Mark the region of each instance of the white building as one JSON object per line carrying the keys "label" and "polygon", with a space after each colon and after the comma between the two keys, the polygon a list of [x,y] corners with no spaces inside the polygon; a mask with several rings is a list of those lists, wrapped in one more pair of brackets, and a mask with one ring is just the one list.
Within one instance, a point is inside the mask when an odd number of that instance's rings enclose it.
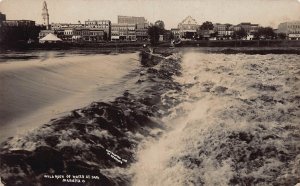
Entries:
{"label": "white building", "polygon": [[294,21],[290,22],[286,22],[282,23],[279,24],[277,32],[279,33],[292,34],[296,34],[300,33],[300,21]]}
{"label": "white building", "polygon": [[300,21],[290,21],[292,22],[288,22],[280,23],[278,27],[277,33],[282,33],[286,35],[291,40],[300,40]]}
{"label": "white building", "polygon": [[197,32],[197,30],[199,26],[195,19],[190,16],[189,16],[187,17],[183,20],[183,21],[178,24],[178,26],[179,32],[182,38],[192,39],[194,35],[195,36]]}

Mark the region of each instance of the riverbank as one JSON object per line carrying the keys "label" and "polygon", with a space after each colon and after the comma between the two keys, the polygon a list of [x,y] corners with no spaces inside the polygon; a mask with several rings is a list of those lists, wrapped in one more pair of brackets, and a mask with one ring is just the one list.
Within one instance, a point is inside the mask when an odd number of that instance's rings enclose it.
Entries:
{"label": "riverbank", "polygon": [[300,40],[211,40],[205,41],[201,40],[197,41],[191,40],[193,41],[183,41],[182,46],[189,47],[300,47]]}
{"label": "riverbank", "polygon": [[155,52],[163,54],[163,53],[173,51],[178,52],[183,51],[185,52],[190,51],[206,53],[211,53],[230,54],[236,54],[240,53],[249,54],[262,54],[260,55],[269,54],[296,54],[300,55],[300,47],[178,47],[174,48],[160,47],[155,47],[154,50]]}
{"label": "riverbank", "polygon": [[[76,55],[80,54],[84,55],[91,54],[101,54],[114,55],[124,53],[130,53],[139,52],[147,50],[141,46],[136,47],[128,47],[116,48],[104,48],[106,47],[98,48],[78,48],[74,49],[72,48],[64,49],[60,48],[38,49],[10,49],[0,50],[0,62],[6,62],[16,60],[22,60],[37,59],[41,56],[35,54],[36,52],[41,53],[51,51],[57,53],[57,57],[66,54],[72,54]],[[161,54],[168,53],[186,51],[197,51],[205,53],[212,53],[235,54],[241,53],[248,54],[262,54],[260,55],[269,54],[296,54],[300,55],[300,47],[169,47],[157,46],[152,49],[157,53]]]}
{"label": "riverbank", "polygon": [[[93,43],[87,42],[75,43],[71,42],[53,43],[48,43],[44,44],[38,43],[34,43],[28,44],[24,42],[14,43],[0,44],[0,51],[13,50],[99,50],[106,53],[113,52],[119,52],[137,50],[143,48],[143,45],[150,45],[150,43],[146,41],[147,42],[109,42]],[[265,50],[264,48],[280,48],[284,50],[291,50],[294,48],[300,48],[300,41],[296,40],[192,40],[190,41],[182,41],[180,45],[175,47],[211,48],[228,48],[232,49],[239,48],[243,48],[247,50],[247,48],[257,48]],[[169,40],[164,42],[160,42],[156,47],[163,48],[171,47]]]}

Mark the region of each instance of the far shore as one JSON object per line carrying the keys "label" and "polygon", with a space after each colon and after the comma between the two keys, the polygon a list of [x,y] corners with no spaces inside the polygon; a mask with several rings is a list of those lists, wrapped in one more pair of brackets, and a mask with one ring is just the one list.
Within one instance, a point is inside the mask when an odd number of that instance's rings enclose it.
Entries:
{"label": "far shore", "polygon": [[[182,41],[180,46],[171,47],[170,42],[162,42],[157,45],[153,47],[155,52],[160,53],[165,52],[169,52],[181,50],[185,51],[188,50],[195,50],[205,52],[221,53],[232,54],[238,53],[255,54],[266,54],[270,53],[277,54],[300,54],[300,40],[262,40],[258,41],[254,40],[211,40],[205,41],[201,40],[199,41]],[[24,52],[37,51],[63,51],[61,52],[81,51],[85,53],[95,53],[112,54],[134,52],[144,50],[144,45],[150,46],[150,42],[114,42],[92,43],[68,43],[64,42],[62,43],[49,43],[45,44],[35,43],[30,44],[22,43],[13,44],[5,45],[0,44],[0,53],[4,54],[9,52],[18,51]]]}

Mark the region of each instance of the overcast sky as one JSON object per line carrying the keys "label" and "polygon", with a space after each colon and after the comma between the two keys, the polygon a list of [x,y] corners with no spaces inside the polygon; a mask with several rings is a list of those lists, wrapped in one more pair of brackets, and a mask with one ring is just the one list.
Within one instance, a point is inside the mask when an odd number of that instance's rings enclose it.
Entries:
{"label": "overcast sky", "polygon": [[[280,22],[295,20],[300,20],[300,0],[46,0],[50,16],[50,23],[54,22],[75,23],[79,21],[91,20],[108,19],[114,23],[117,22],[117,15],[144,16],[148,21],[153,22],[159,19],[164,20],[167,29],[177,27],[178,23],[190,14],[200,24],[205,21],[211,21],[215,23],[228,23],[237,24],[241,22],[249,22],[261,24],[263,26],[271,26],[276,28]],[[0,11],[6,15],[8,19],[28,19],[36,21],[38,23],[42,23],[42,16],[41,18],[43,0],[0,0]]]}

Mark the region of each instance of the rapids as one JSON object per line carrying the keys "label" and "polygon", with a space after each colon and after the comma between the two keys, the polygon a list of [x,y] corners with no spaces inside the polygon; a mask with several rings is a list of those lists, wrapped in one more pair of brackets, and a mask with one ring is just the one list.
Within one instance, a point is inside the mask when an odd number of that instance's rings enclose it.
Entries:
{"label": "rapids", "polygon": [[184,87],[179,94],[169,93],[181,103],[172,109],[171,113],[163,118],[164,123],[169,129],[158,139],[147,140],[141,145],[137,154],[138,158],[137,162],[132,166],[132,171],[136,174],[133,178],[133,185],[151,186],[156,185],[172,186],[179,185],[294,185],[300,181],[300,139],[299,112],[300,64],[298,55],[254,55],[236,54],[232,55],[218,54],[210,54],[198,52],[186,52],[182,59],[182,75],[174,79]]}
{"label": "rapids", "polygon": [[[7,64],[7,69],[1,69],[2,75],[19,70],[22,77],[29,68],[37,77],[29,75],[19,81],[39,82],[35,86],[43,87],[43,73],[51,83],[51,77],[58,81],[58,85],[50,84],[49,88],[59,87],[63,95],[58,98],[49,98],[57,105],[72,93],[76,92],[83,93],[85,107],[75,104],[64,112],[63,116],[52,115],[53,119],[31,131],[4,141],[0,146],[1,170],[1,180],[10,185],[62,185],[62,179],[48,179],[53,175],[81,175],[86,185],[123,185],[150,186],[162,185],[167,186],[201,185],[296,185],[300,179],[300,132],[299,119],[300,97],[299,92],[300,84],[299,55],[291,54],[225,54],[218,52],[184,51],[156,51],[158,55],[150,57],[144,53],[123,54],[115,55],[75,56],[73,61],[59,62],[59,56],[54,57],[53,65],[46,64],[51,71],[44,71],[41,62],[21,63],[18,69],[16,64]],[[57,77],[53,71],[65,74],[68,79]],[[72,94],[72,102],[82,100],[80,96]],[[97,180],[84,180],[85,176],[95,176]],[[67,83],[69,79],[76,79],[75,86]],[[46,99],[41,99],[43,104],[36,102],[44,107]],[[38,111],[40,107],[35,107],[32,112]],[[108,83],[98,87],[101,82]],[[88,71],[81,76],[82,70]],[[6,81],[13,81],[13,76]],[[112,67],[114,73],[110,74]],[[39,87],[38,92],[43,92]],[[28,68],[20,68],[28,65]]]}

